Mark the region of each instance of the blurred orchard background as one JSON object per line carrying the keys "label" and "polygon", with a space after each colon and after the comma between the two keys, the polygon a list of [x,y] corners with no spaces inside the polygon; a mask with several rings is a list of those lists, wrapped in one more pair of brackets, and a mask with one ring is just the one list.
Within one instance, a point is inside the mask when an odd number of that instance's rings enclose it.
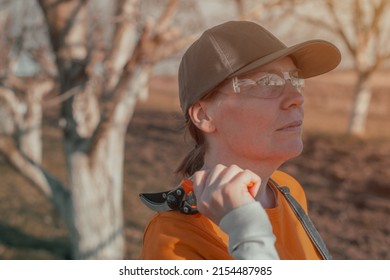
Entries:
{"label": "blurred orchard background", "polygon": [[339,47],[343,56],[342,64],[333,72],[307,80],[305,98],[304,153],[281,167],[299,180],[307,191],[310,214],[335,259],[390,259],[390,125],[390,0],[384,0],[222,0],[0,0],[0,259],[139,259],[143,232],[148,221],[154,214],[137,199],[140,192],[168,190],[181,180],[173,173],[179,162],[192,146],[191,140],[185,138],[177,94],[177,68],[183,51],[207,28],[225,21],[243,19],[257,22],[269,29],[288,45],[315,38],[327,39]]}

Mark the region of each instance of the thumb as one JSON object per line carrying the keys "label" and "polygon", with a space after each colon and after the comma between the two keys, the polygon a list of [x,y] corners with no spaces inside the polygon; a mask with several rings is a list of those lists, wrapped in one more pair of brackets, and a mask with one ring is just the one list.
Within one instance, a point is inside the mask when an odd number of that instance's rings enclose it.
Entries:
{"label": "thumb", "polygon": [[253,179],[247,184],[247,188],[249,193],[253,198],[256,197],[257,194],[260,188],[261,183],[261,179],[260,178],[257,180],[253,180]]}

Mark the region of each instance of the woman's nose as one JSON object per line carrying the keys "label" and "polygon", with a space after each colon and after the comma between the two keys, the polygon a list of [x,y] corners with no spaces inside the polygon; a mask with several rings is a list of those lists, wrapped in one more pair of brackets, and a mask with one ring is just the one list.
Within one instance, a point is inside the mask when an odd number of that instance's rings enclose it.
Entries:
{"label": "woman's nose", "polygon": [[282,102],[281,105],[283,109],[288,109],[292,107],[298,107],[303,105],[304,101],[303,90],[299,91],[288,81],[285,86],[283,90],[282,98]]}

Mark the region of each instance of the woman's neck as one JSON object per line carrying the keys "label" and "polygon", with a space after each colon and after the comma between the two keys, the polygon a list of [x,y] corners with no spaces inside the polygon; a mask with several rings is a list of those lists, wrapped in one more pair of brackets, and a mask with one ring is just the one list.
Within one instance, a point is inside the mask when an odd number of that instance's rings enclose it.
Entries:
{"label": "woman's neck", "polygon": [[247,169],[257,174],[262,180],[262,188],[266,185],[270,176],[275,172],[284,161],[275,159],[272,160],[268,159],[251,159],[243,158],[245,159],[237,158],[233,158],[222,155],[221,154],[217,155],[212,155],[206,152],[204,159],[204,168],[208,169],[212,169],[218,164],[222,164],[226,166],[236,165],[244,170]]}
{"label": "woman's neck", "polygon": [[211,155],[206,153],[204,160],[204,169],[211,169],[218,164],[222,164],[226,166],[230,166],[234,164],[243,169],[247,169],[257,174],[261,179],[261,185],[259,190],[255,198],[255,200],[260,202],[264,208],[271,208],[275,207],[275,199],[274,194],[271,188],[267,186],[268,181],[272,174],[278,169],[282,162],[276,161],[272,161],[260,160],[252,161],[247,159],[243,160],[235,159],[230,159],[224,158],[220,156],[216,156],[212,157]]}

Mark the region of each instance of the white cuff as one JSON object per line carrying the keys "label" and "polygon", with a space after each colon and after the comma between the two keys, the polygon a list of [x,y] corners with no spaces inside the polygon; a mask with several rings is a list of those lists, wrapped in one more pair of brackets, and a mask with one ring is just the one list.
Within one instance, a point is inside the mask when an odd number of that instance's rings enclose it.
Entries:
{"label": "white cuff", "polygon": [[229,253],[236,259],[280,259],[274,245],[276,240],[273,234],[272,227],[267,214],[259,202],[252,202],[231,211],[222,218],[219,225],[229,236]]}

